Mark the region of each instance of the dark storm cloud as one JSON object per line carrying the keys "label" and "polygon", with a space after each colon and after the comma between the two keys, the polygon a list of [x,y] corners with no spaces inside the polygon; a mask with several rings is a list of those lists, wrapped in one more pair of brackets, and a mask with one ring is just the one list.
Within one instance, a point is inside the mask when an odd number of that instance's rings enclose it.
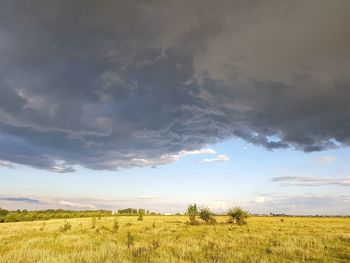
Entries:
{"label": "dark storm cloud", "polygon": [[350,59],[349,1],[289,1],[285,4],[278,1],[149,1],[12,1],[1,0],[0,16],[0,160],[61,172],[74,172],[72,165],[79,164],[92,169],[106,169],[161,164],[175,160],[174,154],[201,148],[209,144],[232,137],[240,137],[247,141],[270,149],[291,147],[305,151],[315,151],[350,143]]}

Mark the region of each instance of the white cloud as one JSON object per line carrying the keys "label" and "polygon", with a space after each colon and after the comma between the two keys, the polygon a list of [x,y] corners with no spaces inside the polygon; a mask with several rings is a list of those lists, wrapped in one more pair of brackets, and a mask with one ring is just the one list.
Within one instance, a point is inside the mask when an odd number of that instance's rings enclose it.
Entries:
{"label": "white cloud", "polygon": [[230,157],[226,155],[217,155],[216,157],[212,158],[206,158],[199,161],[201,163],[213,163],[222,162],[226,162],[230,160]]}
{"label": "white cloud", "polygon": [[318,164],[328,164],[332,163],[336,161],[336,157],[330,156],[324,156],[320,157],[314,160],[315,163]]}
{"label": "white cloud", "polygon": [[170,154],[162,155],[160,158],[156,159],[134,159],[132,160],[134,165],[141,166],[155,166],[170,163],[175,162],[179,160],[184,157],[189,156],[204,154],[214,154],[217,152],[216,151],[210,148],[202,148],[202,149],[190,151],[180,151],[179,153],[175,154]]}
{"label": "white cloud", "polygon": [[265,197],[263,196],[255,196],[254,200],[256,204],[257,203],[264,203],[265,201]]}
{"label": "white cloud", "polygon": [[94,205],[90,204],[82,203],[67,201],[62,200],[59,202],[61,205],[74,207],[81,208],[87,208],[94,209],[95,207]]}
{"label": "white cloud", "polygon": [[69,166],[66,165],[65,162],[60,160],[61,161],[55,161],[55,166],[54,164],[51,168],[51,171],[58,173],[64,173],[73,172],[76,170],[73,167]]}
{"label": "white cloud", "polygon": [[272,178],[273,183],[274,182],[280,182],[281,187],[282,186],[314,186],[333,185],[350,186],[350,177],[336,178],[323,177],[311,176],[279,176],[281,177],[276,177]]}
{"label": "white cloud", "polygon": [[225,201],[214,201],[212,202],[211,202],[205,205],[206,206],[212,210],[216,211],[217,212],[222,212],[226,210],[227,210],[228,206],[228,203]]}
{"label": "white cloud", "polygon": [[144,195],[139,196],[139,199],[147,199],[145,200],[150,199],[156,199],[157,197],[158,196],[146,194]]}
{"label": "white cloud", "polygon": [[315,194],[311,193],[301,194],[273,193],[256,193],[256,196],[260,197],[264,197],[264,202],[257,204],[256,200],[253,200],[242,207],[253,213],[263,213],[267,214],[271,212],[274,213],[284,213],[294,215],[313,215],[317,214],[340,215],[345,215],[349,213],[349,207],[350,195],[339,195],[335,194],[331,195]]}
{"label": "white cloud", "polygon": [[15,164],[11,162],[3,160],[0,160],[0,167],[13,168],[15,168]]}

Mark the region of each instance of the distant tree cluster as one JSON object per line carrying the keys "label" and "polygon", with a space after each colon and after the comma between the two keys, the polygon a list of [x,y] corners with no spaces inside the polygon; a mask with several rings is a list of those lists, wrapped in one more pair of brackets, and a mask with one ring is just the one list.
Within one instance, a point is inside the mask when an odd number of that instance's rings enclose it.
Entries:
{"label": "distant tree cluster", "polygon": [[0,208],[0,223],[10,222],[31,221],[41,220],[58,219],[72,218],[89,217],[104,217],[112,215],[112,211],[106,210],[94,210],[78,211],[58,209],[53,209],[37,211],[20,210],[12,211],[6,210]]}
{"label": "distant tree cluster", "polygon": [[[205,223],[210,224],[215,224],[216,222],[215,218],[213,217],[214,215],[210,210],[208,207],[203,207],[199,209],[198,209],[196,204],[189,204],[186,213],[189,217],[190,224],[194,225],[198,223],[197,218],[195,217],[199,216]],[[235,223],[239,225],[242,225],[247,223],[246,219],[250,216],[249,215],[248,211],[246,211],[239,207],[233,207],[235,208],[230,208],[227,212],[228,217],[229,215],[228,223]]]}
{"label": "distant tree cluster", "polygon": [[117,214],[122,215],[138,215],[140,218],[140,215],[160,215],[159,213],[151,212],[148,210],[143,209],[127,208],[128,209],[123,209],[117,210]]}

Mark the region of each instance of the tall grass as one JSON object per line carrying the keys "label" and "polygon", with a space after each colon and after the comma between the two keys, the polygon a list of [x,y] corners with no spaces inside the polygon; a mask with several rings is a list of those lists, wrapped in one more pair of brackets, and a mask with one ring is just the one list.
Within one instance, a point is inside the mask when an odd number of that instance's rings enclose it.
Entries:
{"label": "tall grass", "polygon": [[[195,225],[188,224],[188,216],[145,216],[143,221],[138,221],[136,217],[124,216],[119,218],[111,217],[102,218],[95,221],[95,229],[91,228],[92,218],[69,219],[70,229],[63,231],[59,230],[67,223],[61,219],[48,220],[44,226],[42,221],[10,223],[0,224],[0,262],[50,263],[57,262],[207,262],[343,262],[350,262],[350,218],[309,218],[285,217],[282,223],[279,217],[250,217],[248,225],[227,224],[228,216],[216,216],[217,224],[211,225],[200,221]],[[117,232],[115,226],[117,221]]]}

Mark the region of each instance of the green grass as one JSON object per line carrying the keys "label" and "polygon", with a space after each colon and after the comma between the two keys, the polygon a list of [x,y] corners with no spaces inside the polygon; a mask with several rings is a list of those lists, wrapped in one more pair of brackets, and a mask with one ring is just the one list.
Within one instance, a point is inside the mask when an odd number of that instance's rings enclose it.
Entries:
{"label": "green grass", "polygon": [[[239,226],[225,223],[226,217],[216,217],[218,224],[214,225],[188,225],[186,216],[145,216],[143,221],[138,221],[136,217],[123,216],[118,218],[120,227],[114,228],[115,223],[113,216],[96,220],[96,225],[92,229],[92,218],[87,218],[11,223],[0,224],[0,262],[41,262],[45,263],[58,262],[207,262],[350,262],[350,218],[307,218],[285,217],[283,222],[277,217],[253,217],[248,219],[248,225]],[[64,226],[69,222],[71,228]]]}

